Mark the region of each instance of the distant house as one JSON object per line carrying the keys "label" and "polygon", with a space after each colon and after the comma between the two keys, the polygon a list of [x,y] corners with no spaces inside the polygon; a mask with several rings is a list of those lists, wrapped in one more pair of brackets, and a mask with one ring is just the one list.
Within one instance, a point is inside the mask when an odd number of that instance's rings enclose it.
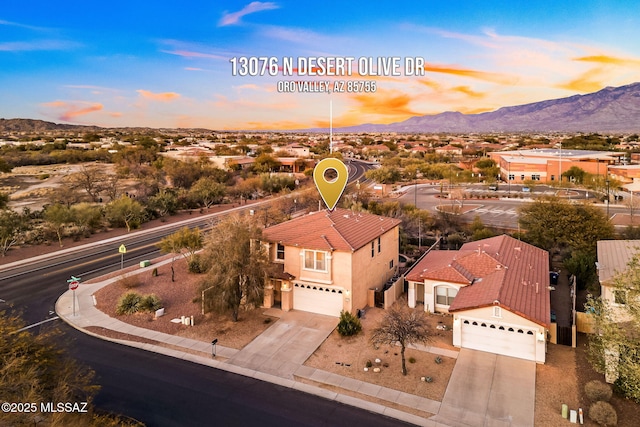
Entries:
{"label": "distant house", "polygon": [[334,316],[338,316],[342,310],[353,312],[367,306],[369,289],[380,287],[396,273],[399,250],[399,220],[345,209],[336,209],[332,212],[319,211],[264,229],[263,240],[269,250],[270,258],[276,268],[265,289],[264,307],[278,306],[285,311],[293,309]]}
{"label": "distant house", "polygon": [[446,146],[439,147],[435,149],[435,153],[444,155],[455,156],[461,156],[463,151],[463,149],[462,148],[450,145],[446,145]]}
{"label": "distant house", "polygon": [[408,283],[408,305],[413,308],[422,305],[426,312],[453,313],[453,346],[474,349],[545,363],[546,339],[550,319],[549,260],[548,252],[506,235],[503,235],[464,244],[459,251],[429,251],[405,276]]}

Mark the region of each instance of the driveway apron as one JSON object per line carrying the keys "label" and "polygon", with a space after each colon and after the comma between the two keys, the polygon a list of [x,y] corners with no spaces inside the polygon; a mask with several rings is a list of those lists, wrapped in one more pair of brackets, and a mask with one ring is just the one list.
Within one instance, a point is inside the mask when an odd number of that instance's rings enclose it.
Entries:
{"label": "driveway apron", "polygon": [[451,426],[511,426],[534,427],[535,394],[535,380],[536,366],[535,362],[475,350],[461,349],[438,413],[432,420]]}
{"label": "driveway apron", "polygon": [[293,374],[322,343],[338,324],[339,318],[300,311],[293,311],[285,313],[270,327],[228,360],[227,363],[267,373],[285,378],[293,379]]}

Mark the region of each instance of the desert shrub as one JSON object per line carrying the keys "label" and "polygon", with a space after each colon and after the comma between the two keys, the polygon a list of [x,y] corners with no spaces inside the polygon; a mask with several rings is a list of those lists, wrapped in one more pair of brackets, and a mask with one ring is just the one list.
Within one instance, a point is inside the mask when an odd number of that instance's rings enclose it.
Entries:
{"label": "desert shrub", "polygon": [[122,276],[120,280],[119,279],[119,284],[126,289],[131,289],[136,287],[139,286],[140,282],[136,275],[132,275],[130,276]]}
{"label": "desert shrub", "polygon": [[129,292],[121,296],[116,308],[116,313],[119,315],[137,313],[140,309],[140,305],[142,298],[140,294],[133,292]]}
{"label": "desert shrub", "polygon": [[416,359],[413,357],[411,357],[408,359],[409,363],[413,363],[412,364],[416,362]]}
{"label": "desert shrub", "polygon": [[141,298],[139,305],[139,311],[145,311],[154,312],[162,307],[162,303],[160,298],[155,294],[149,294]]}
{"label": "desert shrub", "polygon": [[614,383],[614,385],[616,392],[621,394],[627,398],[631,399],[637,403],[640,403],[640,383],[629,378],[624,375],[619,373],[619,376]]}
{"label": "desert shrub", "polygon": [[599,401],[594,403],[590,406],[588,414],[589,418],[601,426],[605,426],[609,427],[617,425],[617,414],[615,410],[612,405],[607,402],[603,401]]}
{"label": "desert shrub", "polygon": [[196,274],[200,274],[205,272],[205,267],[203,262],[200,256],[199,255],[195,255],[195,256],[188,260],[188,272]]}
{"label": "desert shrub", "polygon": [[442,360],[440,356],[437,356],[434,360],[436,364],[441,364],[442,362]]}
{"label": "desert shrub", "polygon": [[367,360],[365,365],[367,368],[371,368],[372,367],[372,363],[371,360]]}
{"label": "desert shrub", "polygon": [[338,333],[342,336],[352,336],[357,334],[362,330],[362,326],[360,320],[356,316],[347,311],[342,310],[340,314],[340,320],[338,326]]}
{"label": "desert shrub", "polygon": [[601,381],[597,380],[593,380],[588,382],[585,386],[585,393],[587,397],[591,402],[604,401],[609,401],[612,396],[612,388],[607,384]]}

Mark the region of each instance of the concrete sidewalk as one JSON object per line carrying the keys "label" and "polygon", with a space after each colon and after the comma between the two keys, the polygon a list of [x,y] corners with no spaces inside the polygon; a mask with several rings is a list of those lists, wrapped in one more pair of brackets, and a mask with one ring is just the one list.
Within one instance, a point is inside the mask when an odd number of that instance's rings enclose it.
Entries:
{"label": "concrete sidewalk", "polygon": [[[309,367],[302,365],[308,356],[315,351],[337,324],[338,318],[293,311],[284,315],[284,322],[278,327],[279,320],[266,331],[273,330],[273,334],[259,337],[240,351],[217,345],[215,359],[211,355],[211,343],[171,335],[134,326],[113,318],[98,310],[94,304],[93,294],[101,288],[121,279],[120,276],[95,284],[82,284],[75,292],[67,291],[56,301],[56,312],[60,318],[73,327],[85,333],[110,341],[182,359],[245,376],[262,380],[360,408],[416,425],[437,427],[449,425],[441,422],[436,422],[384,405],[391,404],[430,413],[438,413],[440,402],[416,396]],[[110,338],[88,330],[89,327],[99,327],[131,335],[131,340]],[[377,399],[377,403],[322,388],[322,385],[329,385]],[[288,336],[285,344],[271,348],[270,344],[276,336]],[[297,378],[312,381],[320,386],[312,385],[294,380]],[[135,337],[153,341],[158,343],[135,341]],[[277,361],[280,356],[287,358],[282,364]],[[141,270],[137,270],[127,274],[137,274]],[[271,362],[262,365],[265,360]]]}

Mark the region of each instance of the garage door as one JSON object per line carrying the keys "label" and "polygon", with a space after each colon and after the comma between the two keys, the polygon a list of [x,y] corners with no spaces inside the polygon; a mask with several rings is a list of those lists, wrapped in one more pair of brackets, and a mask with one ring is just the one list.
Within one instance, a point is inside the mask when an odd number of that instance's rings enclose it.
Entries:
{"label": "garage door", "polygon": [[293,290],[293,309],[338,317],[343,307],[343,295],[342,290],[323,286],[295,283]]}
{"label": "garage door", "polygon": [[512,326],[501,325],[501,324],[462,318],[461,341],[461,347],[467,348],[535,361],[536,341],[535,331],[529,329]]}

